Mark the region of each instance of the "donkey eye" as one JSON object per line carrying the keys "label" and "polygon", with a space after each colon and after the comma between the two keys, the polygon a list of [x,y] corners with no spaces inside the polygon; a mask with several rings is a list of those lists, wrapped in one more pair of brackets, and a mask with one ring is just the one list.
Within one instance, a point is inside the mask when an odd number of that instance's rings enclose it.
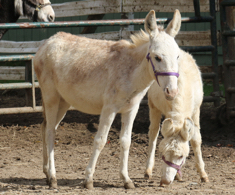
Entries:
{"label": "donkey eye", "polygon": [[176,58],[179,59],[179,56]]}
{"label": "donkey eye", "polygon": [[158,56],[156,56],[155,59],[159,62],[161,62],[161,58]]}
{"label": "donkey eye", "polygon": [[178,158],[181,159],[183,158],[183,155],[182,155]]}

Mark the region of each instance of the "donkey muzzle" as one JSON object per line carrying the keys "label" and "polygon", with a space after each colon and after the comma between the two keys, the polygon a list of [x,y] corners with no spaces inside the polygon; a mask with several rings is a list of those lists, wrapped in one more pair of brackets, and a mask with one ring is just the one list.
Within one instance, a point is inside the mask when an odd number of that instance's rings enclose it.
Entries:
{"label": "donkey muzzle", "polygon": [[178,88],[176,89],[169,89],[167,86],[164,90],[165,95],[166,99],[170,101],[174,100],[174,99],[178,93]]}

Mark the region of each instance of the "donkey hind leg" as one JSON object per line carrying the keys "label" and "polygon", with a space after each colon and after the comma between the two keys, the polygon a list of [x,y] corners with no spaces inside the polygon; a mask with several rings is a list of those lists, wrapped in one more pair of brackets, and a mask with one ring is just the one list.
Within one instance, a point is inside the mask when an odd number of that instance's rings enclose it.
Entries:
{"label": "donkey hind leg", "polygon": [[161,116],[162,116],[160,111],[150,104],[149,105],[150,123],[148,136],[149,138],[148,155],[147,161],[145,174],[144,177],[146,179],[151,179],[152,177],[152,171],[154,166],[155,158],[155,152],[156,148],[157,140],[159,134],[160,128]]}
{"label": "donkey hind leg", "polygon": [[204,169],[205,165],[204,162],[202,158],[201,147],[201,136],[199,128],[195,126],[194,129],[195,127],[195,133],[191,140],[190,141],[192,147],[194,152],[196,164],[196,167],[200,175],[201,181],[204,182],[209,182],[208,176],[206,172],[205,171],[205,167]]}
{"label": "donkey hind leg", "polygon": [[45,114],[45,118],[42,124],[43,154],[43,171],[45,174],[47,178],[47,183],[50,187],[51,188],[57,188],[57,184],[56,177],[54,162],[54,151],[55,131],[59,124],[59,123],[63,118],[66,112],[69,107],[69,104],[59,97],[55,98],[53,98],[53,106],[51,103],[49,107],[45,102],[44,104]]}
{"label": "donkey hind leg", "polygon": [[56,131],[60,123],[63,119],[66,113],[70,106],[62,97],[60,100],[60,101],[58,110],[56,124],[56,129],[55,127]]}
{"label": "donkey hind leg", "polygon": [[85,180],[83,184],[85,188],[90,189],[94,188],[93,187],[93,176],[95,169],[96,163],[100,153],[104,146],[107,140],[108,133],[112,123],[117,113],[113,106],[104,106],[102,109],[100,117],[100,120],[97,133],[94,139],[93,152],[88,164],[88,165],[85,171]]}
{"label": "donkey hind leg", "polygon": [[47,180],[46,181],[49,186],[49,180],[48,171],[49,167],[47,166],[49,166],[48,162],[49,164],[47,152],[46,139],[45,133],[46,123],[46,119],[44,119],[43,123],[41,125],[42,136],[43,148],[43,171],[46,176]]}
{"label": "donkey hind leg", "polygon": [[120,149],[121,147],[120,154],[120,161],[121,159],[120,168],[120,177],[124,182],[124,186],[126,189],[130,189],[135,188],[135,187],[128,175],[128,162],[129,150],[131,142],[131,136],[133,124],[135,118],[138,111],[139,105],[135,105],[132,110],[125,113],[122,113],[122,125],[120,135]]}

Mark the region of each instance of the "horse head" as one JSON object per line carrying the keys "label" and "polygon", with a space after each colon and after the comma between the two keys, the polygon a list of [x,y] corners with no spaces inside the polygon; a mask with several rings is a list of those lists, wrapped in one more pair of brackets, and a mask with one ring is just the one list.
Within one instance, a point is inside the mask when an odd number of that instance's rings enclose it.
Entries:
{"label": "horse head", "polygon": [[189,149],[189,142],[194,134],[194,124],[192,120],[188,118],[185,119],[182,129],[176,131],[174,127],[174,124],[172,119],[169,118],[164,120],[162,125],[161,132],[164,138],[163,139],[160,143],[159,146],[159,150],[162,155],[163,162],[162,167],[161,185],[164,184],[168,185],[173,182],[174,179],[177,173],[181,176],[181,168],[185,162],[186,158],[188,155],[190,150]]}
{"label": "horse head", "polygon": [[164,92],[167,100],[173,100],[178,93],[178,89],[177,80],[179,76],[178,71],[178,60],[180,52],[180,49],[176,42],[174,38],[178,33],[180,29],[181,23],[181,16],[179,11],[175,10],[173,18],[165,30],[161,27],[158,27],[156,23],[155,11],[153,10],[148,13],[145,19],[145,31],[149,34],[150,42],[149,50],[147,56],[146,56],[151,65],[150,70],[152,75],[157,81],[160,86]]}
{"label": "horse head", "polygon": [[15,14],[16,14],[20,16],[27,16],[27,17],[35,22],[53,22],[55,18],[55,14],[53,9],[49,0],[14,0],[15,8]]}

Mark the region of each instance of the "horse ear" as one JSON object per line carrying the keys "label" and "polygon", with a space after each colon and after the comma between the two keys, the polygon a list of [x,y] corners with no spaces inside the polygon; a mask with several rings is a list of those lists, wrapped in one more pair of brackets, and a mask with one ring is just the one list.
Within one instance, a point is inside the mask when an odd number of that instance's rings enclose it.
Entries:
{"label": "horse ear", "polygon": [[22,0],[14,0],[15,12],[16,15],[23,16],[24,15],[23,12],[23,4]]}
{"label": "horse ear", "polygon": [[178,9],[176,9],[174,13],[173,19],[171,21],[168,25],[165,31],[167,32],[165,33],[167,33],[173,37],[175,37],[178,33],[180,29],[181,25],[181,15]]}
{"label": "horse ear", "polygon": [[182,130],[180,132],[181,137],[186,141],[190,141],[192,137],[194,134],[194,121],[193,123],[192,119],[188,118],[186,118],[184,122],[184,124]]}
{"label": "horse ear", "polygon": [[175,131],[174,125],[173,124],[173,120],[169,118],[168,118],[164,120],[162,124],[161,131],[161,132],[163,136],[163,137],[167,138],[165,137],[169,137],[173,135]]}
{"label": "horse ear", "polygon": [[144,23],[145,30],[150,36],[150,38],[153,38],[158,32],[158,30],[156,22],[155,11],[153,10],[151,10],[148,14],[145,19],[145,25]]}

